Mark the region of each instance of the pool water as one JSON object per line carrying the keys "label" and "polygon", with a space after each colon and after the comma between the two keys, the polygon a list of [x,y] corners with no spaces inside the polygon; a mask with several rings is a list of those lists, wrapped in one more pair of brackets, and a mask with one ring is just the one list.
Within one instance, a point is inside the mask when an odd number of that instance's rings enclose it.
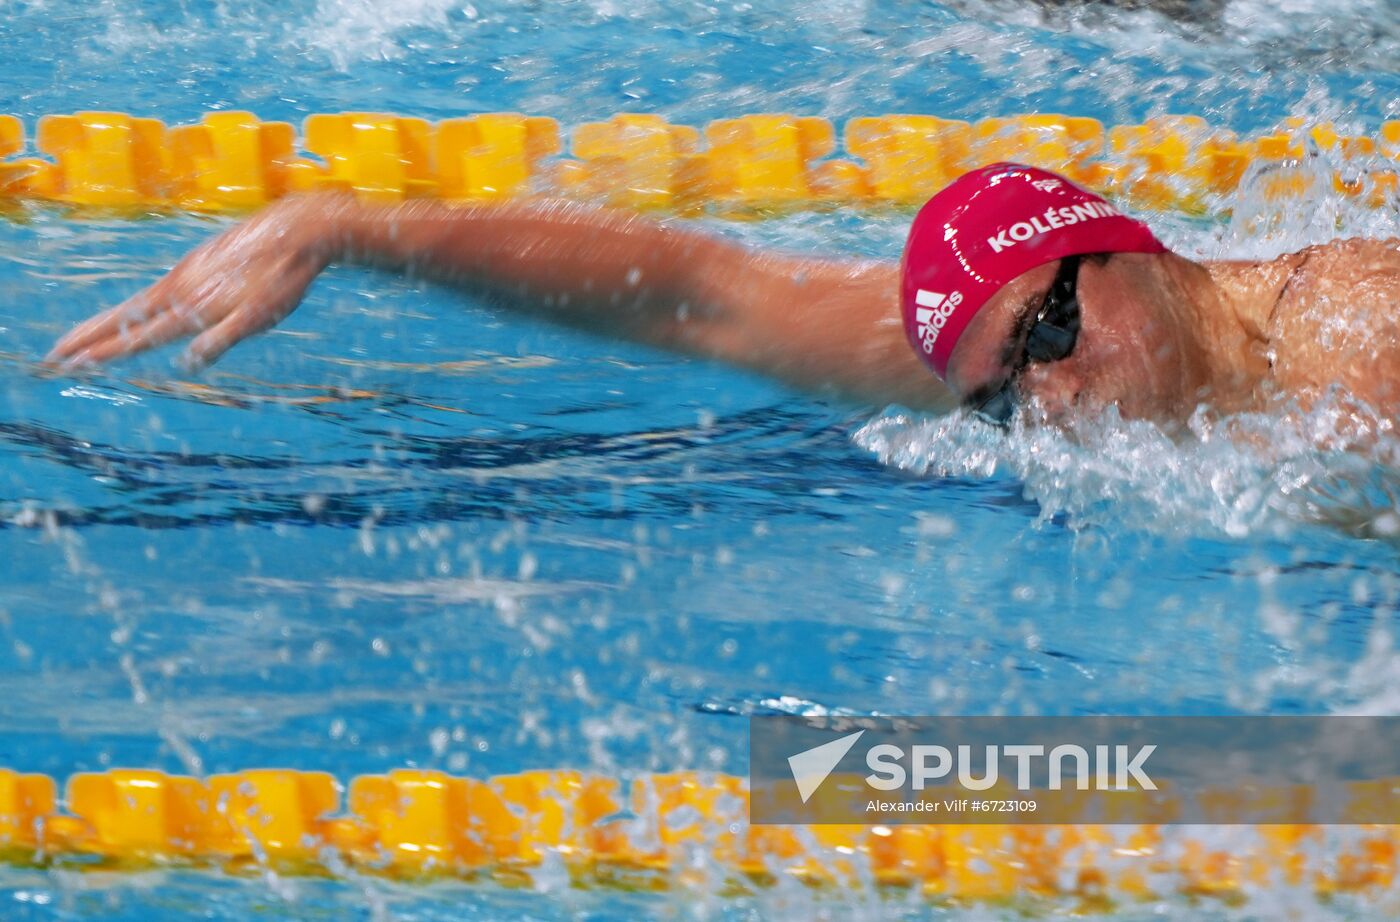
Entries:
{"label": "pool water", "polygon": [[[1392,453],[1318,449],[1310,435],[1334,425],[1323,413],[1286,432],[1275,419],[1238,421],[1267,437],[1249,447],[1201,423],[1195,439],[1173,442],[1151,428],[1098,420],[1076,434],[996,433],[961,416],[939,419],[805,395],[731,368],[549,326],[444,288],[351,268],[328,271],[293,318],[197,377],[181,372],[170,350],[72,379],[40,374],[35,361],[75,321],[138,290],[229,221],[185,215],[73,220],[52,209],[23,205],[0,222],[0,331],[0,765],[55,775],[127,765],[201,774],[270,765],[350,775],[416,765],[475,776],[568,766],[624,777],[664,769],[747,770],[747,715],[769,713],[1055,714],[1394,713],[1400,676],[1390,615],[1400,599]],[[112,108],[179,122],[230,107],[297,122],[309,112],[370,108],[433,118],[510,109],[555,116],[567,127],[624,111],[655,111],[686,125],[747,112],[788,110],[836,119],[895,111],[971,118],[1041,109],[1123,123],[1183,111],[1247,133],[1297,114],[1373,133],[1400,101],[1400,16],[1386,3],[1234,0],[1203,22],[1178,22],[1149,11],[1045,10],[1018,2],[741,4],[570,2],[253,2],[0,2],[1,112],[21,116]],[[919,901],[778,891],[748,898],[329,882],[174,873],[126,876],[0,871],[0,915],[8,918],[337,916],[385,918],[914,917],[943,913]],[[1319,199],[1264,235],[1227,220],[1154,218],[1170,244],[1202,257],[1270,255],[1335,233],[1392,234],[1395,212],[1359,212]],[[851,212],[801,214],[755,224],[697,222],[757,245],[894,258],[908,218]],[[1193,913],[1376,915],[1375,906],[1316,906],[1262,893],[1242,910],[1199,906]]]}

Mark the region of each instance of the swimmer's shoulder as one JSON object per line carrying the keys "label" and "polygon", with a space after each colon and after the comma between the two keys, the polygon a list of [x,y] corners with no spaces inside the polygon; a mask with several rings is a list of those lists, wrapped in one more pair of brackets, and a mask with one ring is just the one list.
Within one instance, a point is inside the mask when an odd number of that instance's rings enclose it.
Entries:
{"label": "swimmer's shoulder", "polygon": [[1244,260],[1225,260],[1208,263],[1207,268],[1218,289],[1224,294],[1226,302],[1233,308],[1234,315],[1251,340],[1262,343],[1267,340],[1269,327],[1275,308],[1297,269],[1306,259],[1305,253],[1299,252],[1280,256],[1266,261]]}
{"label": "swimmer's shoulder", "polygon": [[1400,238],[1376,238],[1353,237],[1337,239],[1308,247],[1288,255],[1300,259],[1300,265],[1306,265],[1310,273],[1327,272],[1345,272],[1353,268],[1360,271],[1393,271],[1400,266]]}
{"label": "swimmer's shoulder", "polygon": [[1267,333],[1276,383],[1290,392],[1304,392],[1338,384],[1362,398],[1391,407],[1400,406],[1400,392],[1394,384],[1400,380],[1400,312],[1394,309],[1400,286],[1400,239],[1348,238],[1312,246],[1290,255],[1296,262],[1270,318]]}
{"label": "swimmer's shoulder", "polygon": [[1388,306],[1393,303],[1397,284],[1400,280],[1400,238],[1377,239],[1360,237],[1339,239],[1308,247],[1279,259],[1291,267],[1274,310],[1274,319],[1278,321],[1311,316],[1319,312],[1326,314]]}

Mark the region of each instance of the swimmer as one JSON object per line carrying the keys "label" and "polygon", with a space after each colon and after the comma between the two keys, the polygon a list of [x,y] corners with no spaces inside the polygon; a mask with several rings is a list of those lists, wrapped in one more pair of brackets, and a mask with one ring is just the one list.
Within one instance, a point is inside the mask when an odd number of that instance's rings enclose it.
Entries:
{"label": "swimmer", "polygon": [[66,368],[102,363],[193,336],[185,357],[192,366],[208,365],[241,340],[278,323],[298,306],[311,282],[331,263],[383,266],[464,286],[504,304],[584,329],[733,363],[797,385],[871,404],[899,403],[914,409],[948,410],[961,404],[998,423],[1030,406],[1043,419],[1115,406],[1125,418],[1184,419],[1202,404],[1221,413],[1266,409],[1282,399],[1306,406],[1332,390],[1388,416],[1400,410],[1400,254],[1394,241],[1340,240],[1264,261],[1195,262],[1165,249],[1146,226],[1061,176],[1024,165],[998,164],[968,172],[929,200],[913,223],[902,261],[826,259],[749,250],[732,242],[618,211],[556,201],[455,207],[427,201],[378,206],[327,194],[285,199],[188,254],[165,277],[123,303],[77,326],[57,343],[46,360]]}

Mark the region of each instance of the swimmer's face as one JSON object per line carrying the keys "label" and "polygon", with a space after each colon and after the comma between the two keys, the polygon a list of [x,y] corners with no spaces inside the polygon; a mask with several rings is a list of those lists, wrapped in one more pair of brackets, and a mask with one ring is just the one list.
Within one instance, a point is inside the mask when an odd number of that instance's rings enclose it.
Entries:
{"label": "swimmer's face", "polygon": [[1024,363],[1026,338],[1061,265],[1059,260],[1028,271],[1003,287],[976,315],[958,342],[948,364],[948,384],[971,406],[979,405],[1014,377],[1019,401],[1035,400],[1053,420],[1072,412],[1098,412],[1115,403],[1125,418],[1183,416],[1195,405],[1201,373],[1187,312],[1181,309],[1182,294],[1169,270],[1174,254],[1117,253],[1081,258],[1076,282],[1081,324],[1073,349],[1063,360]]}

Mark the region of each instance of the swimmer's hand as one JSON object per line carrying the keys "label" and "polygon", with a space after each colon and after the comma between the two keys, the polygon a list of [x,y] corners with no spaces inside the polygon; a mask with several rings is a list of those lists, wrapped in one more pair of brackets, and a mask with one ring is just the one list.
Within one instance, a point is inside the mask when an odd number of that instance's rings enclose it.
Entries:
{"label": "swimmer's hand", "polygon": [[286,199],[185,255],[163,278],[121,304],[85,321],[59,340],[45,359],[66,369],[96,364],[130,356],[188,337],[194,337],[182,358],[187,367],[198,368],[213,362],[238,342],[278,323],[298,306],[311,282],[327,265],[329,255],[313,215],[304,214],[311,199]]}

